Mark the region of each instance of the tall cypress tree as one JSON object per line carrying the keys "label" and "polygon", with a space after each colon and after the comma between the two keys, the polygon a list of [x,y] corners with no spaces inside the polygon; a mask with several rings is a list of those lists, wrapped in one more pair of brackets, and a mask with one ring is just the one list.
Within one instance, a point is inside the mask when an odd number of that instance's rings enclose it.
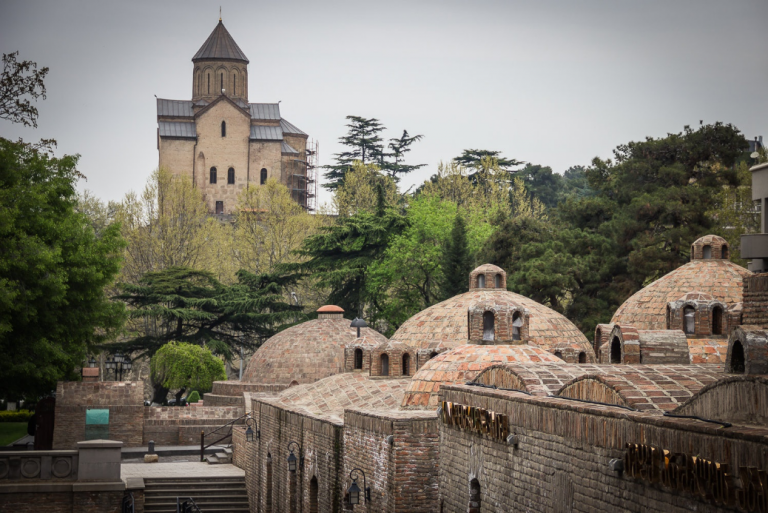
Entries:
{"label": "tall cypress tree", "polygon": [[468,277],[471,270],[471,263],[468,246],[467,232],[465,223],[461,215],[457,212],[449,238],[446,242],[444,249],[442,266],[443,278],[441,285],[441,294],[443,299],[447,299],[461,293],[468,291]]}

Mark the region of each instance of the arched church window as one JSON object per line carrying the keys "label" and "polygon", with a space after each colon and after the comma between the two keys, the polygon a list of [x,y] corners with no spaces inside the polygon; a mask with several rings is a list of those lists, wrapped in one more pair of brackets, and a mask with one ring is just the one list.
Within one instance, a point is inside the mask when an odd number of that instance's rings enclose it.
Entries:
{"label": "arched church window", "polygon": [[267,170],[266,168],[262,168],[260,174],[260,184],[263,185],[266,183],[267,179]]}
{"label": "arched church window", "polygon": [[211,184],[216,184],[217,182],[217,171],[216,167],[211,167],[210,170],[210,180],[209,180]]}
{"label": "arched church window", "polygon": [[235,172],[234,168],[230,167],[228,170],[228,174],[227,183],[230,184],[235,184]]}
{"label": "arched church window", "polygon": [[224,92],[224,75],[222,72],[220,75],[220,83],[221,81],[220,88],[223,95]]}
{"label": "arched church window", "polygon": [[512,331],[512,336],[513,340],[521,340],[521,332],[523,324],[523,318],[521,312],[516,312],[513,316]]}
{"label": "arched church window", "polygon": [[491,312],[484,312],[483,317],[483,341],[493,341],[495,337],[495,323],[494,314]]}
{"label": "arched church window", "polygon": [[223,121],[221,123],[221,137],[226,137],[226,123],[227,122]]}
{"label": "arched church window", "polygon": [[485,276],[481,274],[479,276],[478,274],[478,279],[477,284],[478,282],[478,288],[485,288]]}
{"label": "arched church window", "polygon": [[210,73],[208,73],[207,76],[207,94],[210,94]]}
{"label": "arched church window", "polygon": [[684,309],[684,332],[687,334],[695,334],[695,312],[694,308],[690,306],[686,306]]}
{"label": "arched church window", "polygon": [[236,95],[236,74],[233,74],[233,81],[232,94],[235,95]]}

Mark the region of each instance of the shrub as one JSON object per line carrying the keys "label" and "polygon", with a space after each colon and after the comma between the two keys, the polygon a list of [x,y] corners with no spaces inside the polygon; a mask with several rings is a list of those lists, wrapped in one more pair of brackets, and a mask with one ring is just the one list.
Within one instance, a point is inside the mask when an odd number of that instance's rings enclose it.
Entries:
{"label": "shrub", "polygon": [[17,411],[0,411],[0,422],[28,422],[31,417],[33,413],[27,410],[19,410]]}
{"label": "shrub", "polygon": [[192,391],[187,398],[187,402],[190,403],[197,403],[200,399],[199,393],[196,391]]}

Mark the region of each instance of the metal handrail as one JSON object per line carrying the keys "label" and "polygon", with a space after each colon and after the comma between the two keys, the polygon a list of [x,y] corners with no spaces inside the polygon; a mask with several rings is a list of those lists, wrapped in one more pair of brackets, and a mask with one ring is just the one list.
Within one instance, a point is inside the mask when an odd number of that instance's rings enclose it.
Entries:
{"label": "metal handrail", "polygon": [[[206,434],[204,430],[201,431],[200,454],[200,461],[204,462],[204,450],[232,436],[232,431],[234,424],[247,417],[251,416],[252,412],[246,412],[244,415],[225,424]],[[228,433],[222,437],[206,445],[205,444],[205,438],[227,427],[230,428]]]}
{"label": "metal handrail", "polygon": [[[202,513],[192,497],[177,497],[177,513]],[[180,500],[184,499],[183,504]]]}

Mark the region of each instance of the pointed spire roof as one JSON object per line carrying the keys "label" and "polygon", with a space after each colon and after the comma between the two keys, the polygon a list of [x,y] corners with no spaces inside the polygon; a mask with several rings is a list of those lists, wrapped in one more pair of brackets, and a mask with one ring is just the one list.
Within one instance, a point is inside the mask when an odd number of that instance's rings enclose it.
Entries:
{"label": "pointed spire roof", "polygon": [[211,34],[192,59],[193,63],[199,60],[229,60],[249,62],[248,59],[239,47],[225,27],[220,18],[219,22]]}

